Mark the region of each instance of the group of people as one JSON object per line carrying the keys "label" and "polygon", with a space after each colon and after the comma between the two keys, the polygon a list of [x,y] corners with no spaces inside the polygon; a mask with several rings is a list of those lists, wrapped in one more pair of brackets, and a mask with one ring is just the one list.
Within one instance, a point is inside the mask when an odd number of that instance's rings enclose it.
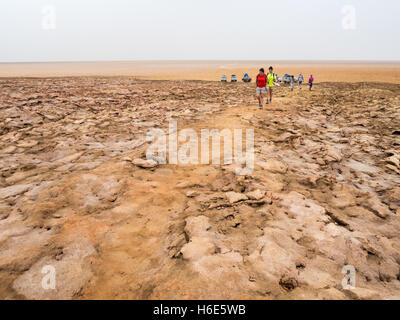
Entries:
{"label": "group of people", "polygon": [[[273,71],[273,67],[271,66],[268,73],[266,75],[264,68],[261,68],[256,78],[256,92],[257,98],[259,102],[259,108],[262,109],[263,107],[263,100],[265,93],[267,98],[266,104],[272,103],[272,92],[277,82],[277,76]],[[301,89],[302,84],[304,80],[304,77],[301,73],[298,78],[299,88]],[[311,92],[314,80],[312,74],[309,79],[309,89]],[[293,92],[295,81],[294,76],[291,76],[290,83],[290,87]]]}
{"label": "group of people", "polygon": [[[304,81],[304,76],[300,73],[298,77],[298,84],[300,89],[302,88],[302,84]],[[313,76],[311,75],[309,79],[309,89],[311,92],[313,84],[314,80]],[[293,92],[295,81],[295,80],[294,76],[291,76],[290,83],[290,87]]]}

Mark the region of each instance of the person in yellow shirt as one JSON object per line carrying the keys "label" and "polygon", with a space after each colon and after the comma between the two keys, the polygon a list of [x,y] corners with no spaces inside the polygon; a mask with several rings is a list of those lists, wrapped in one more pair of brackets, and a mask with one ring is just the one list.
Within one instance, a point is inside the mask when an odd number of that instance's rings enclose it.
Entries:
{"label": "person in yellow shirt", "polygon": [[273,73],[273,68],[271,65],[269,68],[269,72],[267,75],[267,104],[272,103],[272,90],[274,87],[277,80],[276,74]]}

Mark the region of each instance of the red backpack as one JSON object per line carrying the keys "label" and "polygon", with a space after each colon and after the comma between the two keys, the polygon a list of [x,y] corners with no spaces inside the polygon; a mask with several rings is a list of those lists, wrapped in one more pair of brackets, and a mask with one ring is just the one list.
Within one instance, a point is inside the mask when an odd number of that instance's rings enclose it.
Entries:
{"label": "red backpack", "polygon": [[260,74],[258,74],[256,78],[257,87],[262,88],[266,87],[267,82],[267,78],[266,74],[263,74],[261,77]]}

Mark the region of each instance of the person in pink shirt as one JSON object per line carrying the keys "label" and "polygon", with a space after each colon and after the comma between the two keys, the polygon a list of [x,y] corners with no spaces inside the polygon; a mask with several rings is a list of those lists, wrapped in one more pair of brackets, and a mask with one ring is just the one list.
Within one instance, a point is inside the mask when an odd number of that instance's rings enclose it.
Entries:
{"label": "person in pink shirt", "polygon": [[311,75],[309,79],[309,89],[311,92],[312,88],[314,79],[312,75]]}

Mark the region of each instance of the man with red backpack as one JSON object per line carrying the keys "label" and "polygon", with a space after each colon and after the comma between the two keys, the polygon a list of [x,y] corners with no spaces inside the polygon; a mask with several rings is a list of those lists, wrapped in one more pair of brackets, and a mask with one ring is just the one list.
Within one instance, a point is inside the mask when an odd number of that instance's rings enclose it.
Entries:
{"label": "man with red backpack", "polygon": [[263,98],[267,91],[266,87],[267,85],[267,77],[263,68],[262,67],[259,71],[259,73],[256,78],[256,92],[257,98],[259,102],[259,108],[262,109],[263,107]]}

